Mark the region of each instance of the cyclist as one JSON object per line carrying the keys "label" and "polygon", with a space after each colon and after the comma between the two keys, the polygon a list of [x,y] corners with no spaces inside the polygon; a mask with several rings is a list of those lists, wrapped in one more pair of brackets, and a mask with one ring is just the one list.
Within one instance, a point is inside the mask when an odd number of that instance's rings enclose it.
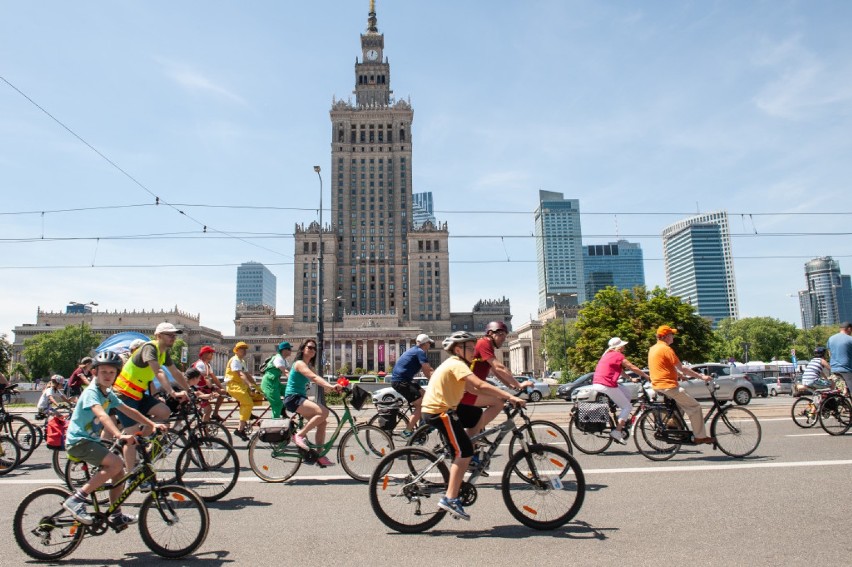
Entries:
{"label": "cyclist", "polygon": [[[313,371],[316,356],[317,344],[313,339],[306,339],[300,346],[297,352],[294,363],[290,371],[283,401],[286,409],[292,413],[298,413],[305,418],[306,422],[302,428],[294,434],[293,441],[299,447],[305,450],[309,450],[306,438],[307,433],[315,428],[315,445],[319,446],[324,444],[325,439],[328,411],[326,407],[318,404],[307,399],[307,391],[308,381],[313,382],[319,387],[323,387],[327,391],[334,390],[338,393],[344,388],[340,385],[333,385],[329,383]],[[325,456],[317,458],[317,464],[322,467],[332,466],[336,464]]]}
{"label": "cyclist", "polygon": [[434,346],[435,342],[427,334],[420,334],[415,338],[416,345],[403,353],[396,362],[392,371],[391,386],[407,400],[413,409],[413,415],[402,435],[406,438],[412,436],[412,430],[420,423],[423,390],[419,384],[413,381],[414,376],[421,370],[428,380],[433,373],[433,369],[428,362],[427,353],[430,347]]}
{"label": "cyclist", "polygon": [[239,403],[239,426],[234,432],[236,436],[245,441],[249,439],[245,431],[248,422],[252,417],[254,402],[252,394],[257,392],[253,377],[248,372],[248,367],[244,361],[248,348],[248,344],[240,341],[233,348],[234,355],[229,361],[225,372],[227,393]]}
{"label": "cyclist", "polygon": [[[63,506],[75,519],[84,524],[91,525],[94,519],[85,509],[90,494],[111,479],[117,479],[125,473],[121,457],[110,452],[99,440],[102,429],[129,445],[135,445],[135,435],[121,432],[106,412],[111,408],[116,409],[121,414],[152,429],[168,430],[165,424],[156,424],[139,411],[123,403],[112,390],[117,374],[122,368],[122,361],[119,355],[108,350],[98,354],[92,363],[94,374],[92,382],[82,393],[70,419],[66,437],[66,450],[69,457],[99,467],[97,473],[89,481],[63,502]],[[119,507],[110,515],[109,522],[116,528],[137,522],[137,517],[123,514]],[[110,501],[114,502],[123,490],[124,482],[114,486],[109,493]]]}
{"label": "cyclist", "polygon": [[826,346],[830,354],[830,369],[832,373],[837,374],[842,377],[846,385],[846,395],[852,395],[852,335],[852,323],[845,321],[841,323],[839,332],[831,336],[828,340]]}
{"label": "cyclist", "polygon": [[648,365],[651,383],[653,388],[656,392],[674,400],[681,409],[688,417],[692,426],[695,444],[715,444],[715,439],[707,436],[700,404],[678,384],[683,375],[694,377],[709,382],[712,378],[694,371],[682,365],[671,346],[677,330],[667,325],[661,325],[656,331],[657,343],[649,349],[648,358]]}
{"label": "cyclist", "polygon": [[37,403],[37,412],[36,419],[44,418],[53,412],[53,408],[61,403],[66,403],[70,400],[61,392],[61,381],[54,376],[48,382],[44,387],[40,398]]}
{"label": "cyclist", "polygon": [[825,347],[816,347],[814,351],[814,357],[807,364],[803,372],[802,379],[802,386],[812,390],[827,388],[831,386],[827,379],[831,371],[830,365],[826,358],[827,351]]}
{"label": "cyclist", "polygon": [[621,410],[618,417],[616,430],[610,430],[610,436],[618,443],[625,444],[624,426],[632,408],[631,392],[626,386],[618,384],[618,380],[625,370],[629,370],[650,381],[650,377],[637,367],[628,361],[623,353],[623,349],[629,343],[617,337],[613,337],[609,340],[607,349],[597,364],[594,374],[592,389],[607,394]]}
{"label": "cyclist", "polygon": [[219,422],[225,421],[219,414],[219,409],[224,399],[225,390],[218,378],[213,371],[211,362],[216,350],[208,345],[200,347],[198,360],[193,363],[191,367],[198,370],[201,376],[199,380],[199,388],[203,390],[207,389],[218,394],[215,398],[213,409],[208,402],[203,405],[203,421],[208,421],[212,420]]}
{"label": "cyclist", "polygon": [[281,382],[281,376],[285,374],[289,375],[290,369],[290,365],[287,359],[292,355],[292,345],[287,341],[281,341],[277,347],[277,353],[267,365],[261,383],[261,390],[269,403],[273,419],[277,419],[281,417],[283,406],[283,386]]}
{"label": "cyclist", "polygon": [[[119,399],[126,405],[159,422],[166,422],[171,414],[170,408],[151,394],[151,385],[155,377],[164,391],[171,397],[180,400],[186,399],[186,392],[176,391],[160,369],[166,367],[183,390],[188,390],[189,386],[183,374],[174,364],[168,351],[175,343],[176,335],[183,332],[170,323],[163,322],[156,327],[153,340],[146,343],[137,349],[125,363],[114,385],[113,389]],[[119,414],[119,419],[124,429],[124,433],[131,434],[140,431],[137,421],[125,414]],[[129,443],[124,449],[125,464],[130,470],[136,465],[136,447]],[[143,435],[150,435],[154,430],[146,424],[140,428]]]}
{"label": "cyclist", "polygon": [[93,358],[87,356],[82,358],[76,369],[70,374],[68,381],[68,397],[75,399],[79,397],[84,387],[88,386],[90,382]]}
{"label": "cyclist", "polygon": [[[490,372],[508,387],[520,390],[533,385],[533,381],[526,381],[519,383],[512,374],[496,357],[495,350],[500,348],[505,341],[509,330],[503,321],[492,321],[485,326],[485,335],[476,341],[474,356],[470,361],[473,374],[480,379],[484,381]],[[483,430],[500,412],[502,408],[501,397],[494,396],[489,394],[479,395],[470,388],[464,395],[457,409],[457,413],[470,434],[473,435]]]}
{"label": "cyclist", "polygon": [[456,411],[463,396],[467,390],[486,395],[492,398],[511,402],[515,406],[526,406],[524,401],[490,384],[476,376],[470,369],[475,357],[475,336],[463,331],[457,331],[442,341],[442,348],[452,355],[435,369],[423,399],[422,408],[424,421],[438,430],[445,444],[453,450],[453,460],[451,465],[446,494],[437,505],[457,518],[469,520],[470,516],[464,510],[459,497],[460,486],[473,456],[473,446],[464,425]]}

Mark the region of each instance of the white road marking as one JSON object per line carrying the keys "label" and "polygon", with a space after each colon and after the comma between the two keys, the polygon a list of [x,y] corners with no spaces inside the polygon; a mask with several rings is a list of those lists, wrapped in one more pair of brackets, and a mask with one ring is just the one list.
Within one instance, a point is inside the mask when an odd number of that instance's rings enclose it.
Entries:
{"label": "white road marking", "polygon": [[816,436],[828,436],[828,434],[824,432],[820,433],[816,433],[798,434],[788,434],[784,436],[786,437],[795,437]]}

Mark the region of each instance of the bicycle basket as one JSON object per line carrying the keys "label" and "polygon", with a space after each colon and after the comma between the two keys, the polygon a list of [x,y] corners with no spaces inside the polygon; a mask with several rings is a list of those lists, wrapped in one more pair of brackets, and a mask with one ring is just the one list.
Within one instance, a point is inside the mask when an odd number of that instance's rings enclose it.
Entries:
{"label": "bicycle basket", "polygon": [[353,409],[360,411],[370,396],[368,392],[356,385],[351,388],[352,390],[351,405]]}
{"label": "bicycle basket", "polygon": [[290,419],[272,419],[263,421],[259,434],[259,440],[268,443],[274,443],[289,442],[290,436]]}
{"label": "bicycle basket", "polygon": [[595,403],[581,402],[577,404],[577,411],[576,415],[578,428],[582,431],[587,432],[599,432],[603,431],[607,422],[608,403]]}

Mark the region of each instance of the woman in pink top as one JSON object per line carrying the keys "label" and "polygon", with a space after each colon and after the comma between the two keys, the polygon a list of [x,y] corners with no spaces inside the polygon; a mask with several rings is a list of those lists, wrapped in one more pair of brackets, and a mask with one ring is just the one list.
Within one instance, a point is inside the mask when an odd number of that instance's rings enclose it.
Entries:
{"label": "woman in pink top", "polygon": [[613,439],[621,444],[625,443],[623,429],[632,408],[631,393],[626,386],[618,384],[618,380],[626,368],[648,380],[651,380],[643,371],[628,361],[622,351],[628,342],[614,336],[609,341],[607,349],[597,364],[594,375],[592,389],[605,394],[610,397],[620,409],[617,424],[617,429],[611,431],[610,435]]}

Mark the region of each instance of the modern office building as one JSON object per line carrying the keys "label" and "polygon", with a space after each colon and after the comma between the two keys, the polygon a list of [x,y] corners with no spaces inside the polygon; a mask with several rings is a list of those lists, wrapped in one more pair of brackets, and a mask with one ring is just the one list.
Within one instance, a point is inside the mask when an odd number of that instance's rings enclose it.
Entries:
{"label": "modern office building", "polygon": [[698,314],[711,320],[714,326],[723,318],[738,318],[738,306],[727,212],[722,211],[702,214],[679,221],[665,228],[662,234],[665,269],[668,292],[695,307]]}
{"label": "modern office building", "polygon": [[413,193],[412,205],[413,211],[412,216],[414,228],[421,228],[427,221],[434,225],[438,225],[434,213],[434,209],[432,192]]}
{"label": "modern office building", "polygon": [[836,325],[844,321],[852,321],[852,285],[850,281],[850,276],[841,274],[838,262],[830,257],[820,257],[811,260],[805,264],[805,276],[808,288],[799,292],[799,297],[802,325],[804,329],[827,325]]}
{"label": "modern office building", "polygon": [[543,311],[555,305],[563,306],[582,304],[586,299],[584,280],[584,259],[578,199],[565,199],[562,193],[547,191],[539,191],[539,205],[535,212],[535,232],[539,291],[539,311]]}
{"label": "modern office building", "polygon": [[275,308],[276,304],[276,288],[277,280],[270,270],[260,263],[256,262],[247,262],[240,265],[237,269],[236,301],[237,305],[257,306],[262,305]]}
{"label": "modern office building", "polygon": [[591,300],[600,290],[613,286],[620,290],[629,289],[645,285],[643,254],[641,247],[638,243],[632,243],[625,240],[619,240],[608,244],[588,245],[583,246],[583,260],[584,276],[586,299]]}

